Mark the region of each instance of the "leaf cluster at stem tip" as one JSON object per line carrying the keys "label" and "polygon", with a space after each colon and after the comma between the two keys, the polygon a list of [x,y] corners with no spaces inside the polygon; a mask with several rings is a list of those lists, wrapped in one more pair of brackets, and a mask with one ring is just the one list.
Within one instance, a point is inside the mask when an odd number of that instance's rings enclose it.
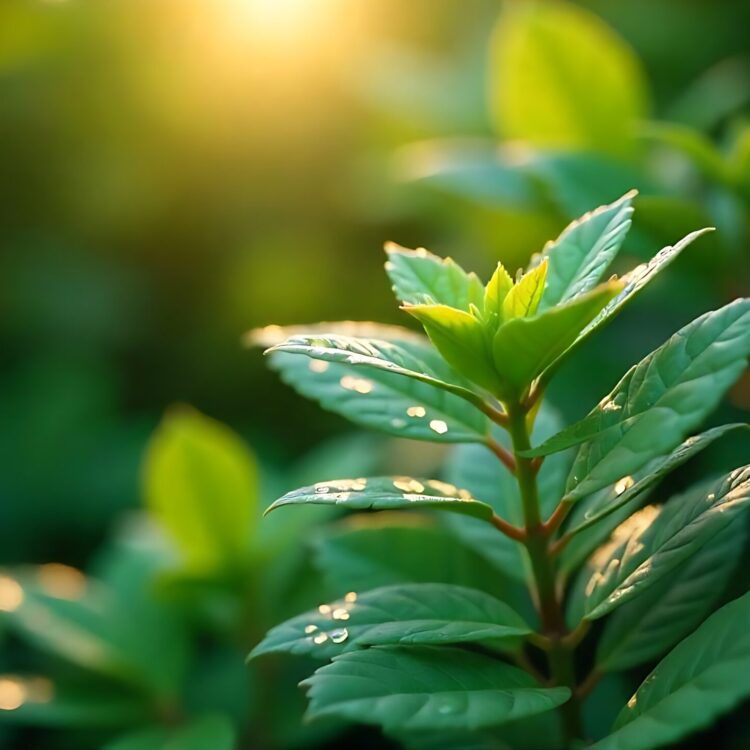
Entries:
{"label": "leaf cluster at stem tip", "polygon": [[[273,651],[302,654],[328,662],[303,683],[310,695],[309,717],[330,717],[376,724],[403,741],[414,732],[473,732],[510,724],[532,730],[538,714],[559,711],[558,748],[587,737],[580,704],[604,675],[657,659],[682,640],[624,707],[610,734],[595,746],[604,750],[645,749],[675,740],[707,722],[750,693],[750,683],[732,668],[733,685],[719,684],[703,703],[696,703],[694,684],[750,660],[750,641],[724,642],[722,632],[735,626],[725,608],[701,625],[734,567],[745,529],[737,520],[750,506],[750,467],[742,467],[667,502],[643,504],[662,478],[726,435],[741,436],[748,425],[725,425],[694,434],[746,367],[750,349],[750,300],[740,299],[690,322],[638,364],[582,420],[566,426],[544,398],[546,386],[578,346],[619,312],[705,230],[696,231],[619,278],[603,279],[625,240],[633,212],[634,191],[575,220],[513,278],[500,262],[486,284],[452,260],[388,243],[386,269],[401,308],[421,323],[427,338],[405,329],[368,323],[326,323],[300,328],[271,327],[250,333],[251,342],[266,347],[272,365],[293,388],[359,425],[402,437],[455,445],[441,479],[397,475],[326,480],[289,492],[270,505],[266,513],[285,506],[328,506],[331,510],[382,511],[376,528],[351,530],[323,542],[322,559],[336,562],[342,597],[275,627],[250,655],[254,658]],[[436,550],[433,525],[391,528],[401,510],[421,519],[444,510],[441,532],[453,551],[476,556],[467,568],[447,563],[440,573],[424,550]],[[596,632],[591,622],[607,616],[593,665],[584,672],[577,647]],[[373,550],[357,535],[374,530],[388,538],[392,540]],[[750,617],[750,598],[730,604],[731,612]]]}

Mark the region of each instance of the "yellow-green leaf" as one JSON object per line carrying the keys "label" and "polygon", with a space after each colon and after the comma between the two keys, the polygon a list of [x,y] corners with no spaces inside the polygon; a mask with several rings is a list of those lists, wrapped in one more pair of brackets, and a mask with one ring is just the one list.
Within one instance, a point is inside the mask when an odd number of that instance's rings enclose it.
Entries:
{"label": "yellow-green leaf", "polygon": [[167,414],[151,439],[146,458],[144,476],[145,499],[150,512],[159,520],[182,554],[186,567],[195,570],[216,570],[240,564],[246,555],[251,538],[253,521],[257,516],[257,471],[254,458],[239,436],[222,424],[189,408],[178,408]]}
{"label": "yellow-green leaf", "polygon": [[502,304],[502,314],[504,320],[531,316],[536,312],[544,290],[549,261],[545,258],[542,262],[523,276],[508,293]]}
{"label": "yellow-green leaf", "polygon": [[503,303],[513,287],[514,283],[511,277],[501,262],[499,262],[495,271],[485,289],[483,311],[485,319],[495,324],[502,319],[503,315],[502,309]]}
{"label": "yellow-green leaf", "polygon": [[537,146],[598,151],[618,156],[627,155],[636,147],[633,133],[636,122],[644,117],[646,96],[643,72],[631,48],[595,15],[584,9],[564,2],[508,3],[494,34],[491,50],[491,105],[498,130],[507,138],[525,141]]}
{"label": "yellow-green leaf", "polygon": [[503,382],[518,395],[538,376],[566,352],[575,342],[581,331],[622,288],[618,282],[609,282],[560,306],[552,308],[533,318],[517,318],[502,325],[494,337],[493,352],[495,366]]}
{"label": "yellow-green leaf", "polygon": [[446,361],[461,374],[483,387],[493,392],[497,390],[498,381],[495,373],[487,344],[483,325],[477,318],[468,313],[443,305],[409,305],[402,308],[420,321],[430,339]]}

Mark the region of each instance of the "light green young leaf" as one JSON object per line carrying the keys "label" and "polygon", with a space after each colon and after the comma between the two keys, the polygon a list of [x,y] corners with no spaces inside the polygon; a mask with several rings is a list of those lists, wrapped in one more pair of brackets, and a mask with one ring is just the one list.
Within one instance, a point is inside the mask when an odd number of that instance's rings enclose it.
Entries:
{"label": "light green young leaf", "polygon": [[417,319],[423,326],[429,338],[447,362],[458,372],[492,393],[498,393],[498,377],[494,369],[486,339],[484,327],[479,319],[472,314],[443,305],[407,305],[403,309]]}
{"label": "light green young leaf", "polygon": [[513,638],[531,633],[530,628],[510,606],[479,590],[446,584],[423,583],[389,586],[358,594],[352,592],[342,599],[296,617],[272,629],[251,654],[252,658],[268,653],[285,652],[327,660],[339,654],[365,647],[377,645],[433,645],[477,642]]}
{"label": "light green young leaf", "polygon": [[514,283],[512,279],[502,263],[498,263],[496,269],[486,287],[484,296],[483,307],[483,316],[493,327],[503,320],[503,304],[509,292],[512,290]]}
{"label": "light green young leaf", "polygon": [[[356,424],[401,437],[438,442],[484,442],[489,432],[489,419],[463,398],[431,383],[458,384],[468,392],[471,384],[452,370],[425,337],[400,327],[365,323],[340,322],[321,324],[304,329],[296,327],[261,329],[248,336],[249,344],[272,347],[302,335],[321,335],[388,342],[396,346],[388,352],[399,351],[401,365],[409,374],[389,371],[385,362],[356,359],[353,365],[342,355],[335,355],[343,361],[332,361],[333,354],[325,359],[310,359],[311,349],[304,350],[305,355],[277,352],[270,355],[271,366],[280,372],[284,381],[303,395],[319,401],[323,407],[344,416]],[[367,369],[367,378],[362,377],[362,368]]]}
{"label": "light green young leaf", "polygon": [[544,291],[548,267],[547,259],[543,259],[540,263],[529,271],[509,290],[502,303],[502,318],[507,321],[517,318],[526,318],[534,315],[538,307]]}
{"label": "light green young leaf", "polygon": [[595,744],[591,750],[647,750],[672,744],[692,732],[707,726],[716,718],[731,709],[750,694],[750,631],[747,626],[750,615],[750,593],[723,607],[669,653],[643,682],[616,720],[612,734]]}
{"label": "light green young leaf", "polygon": [[385,268],[393,285],[393,290],[398,300],[405,304],[441,304],[468,312],[470,304],[481,306],[484,296],[484,286],[475,274],[466,272],[450,258],[441,258],[430,253],[423,249],[412,250],[401,247],[393,243],[387,243],[385,248],[388,258]]}
{"label": "light green young leaf", "polygon": [[750,300],[739,299],[718,310],[705,314],[682,329],[628,372],[611,393],[601,401],[589,415],[528,453],[531,457],[545,455],[583,443],[578,453],[568,481],[567,498],[572,501],[592,493],[633,474],[653,459],[670,451],[716,407],[725,392],[744,371],[750,350]]}
{"label": "light green young leaf", "polygon": [[637,191],[631,191],[612,204],[602,206],[571,223],[557,239],[547,244],[541,255],[549,261],[546,286],[539,308],[542,311],[576,297],[596,286],[618,252],[631,225],[632,203]]}
{"label": "light green young leaf", "polygon": [[696,628],[711,611],[721,596],[732,573],[738,565],[746,539],[746,524],[736,523],[726,527],[709,543],[674,571],[643,594],[615,611],[606,621],[605,628],[597,649],[596,660],[599,670],[608,672],[629,669],[658,657]]}
{"label": "light green young leaf", "polygon": [[596,552],[592,559],[593,571],[585,587],[585,617],[589,620],[597,619],[629,601],[659,581],[686,561],[712,539],[750,505],[750,465],[732,472],[702,491],[686,495],[659,508],[650,506],[636,513],[615,531],[610,542]]}
{"label": "light green young leaf", "polygon": [[288,505],[336,505],[351,511],[370,510],[430,509],[442,510],[469,515],[490,522],[494,513],[490,506],[471,497],[469,493],[454,486],[437,480],[419,480],[408,477],[375,477],[377,478],[335,480],[319,483],[290,492],[270,505],[266,513]]}
{"label": "light green young leaf", "polygon": [[308,713],[309,718],[334,717],[383,726],[386,730],[482,729],[551,710],[568,700],[571,692],[565,687],[542,688],[525,672],[495,659],[453,648],[411,647],[375,647],[340,655],[301,684],[309,690],[310,707]]}
{"label": "light green young leaf", "polygon": [[516,318],[503,324],[495,335],[493,342],[493,353],[495,366],[507,390],[517,395],[574,345],[582,328],[589,322],[620,289],[618,282],[609,282],[556,307],[552,308],[532,318]]}
{"label": "light green young leaf", "polygon": [[506,138],[544,147],[593,151],[619,156],[630,155],[635,147],[633,132],[635,123],[643,117],[645,109],[645,79],[637,59],[630,47],[596,16],[588,11],[567,2],[509,4],[502,15],[492,40],[491,55],[491,105],[497,128]]}
{"label": "light green young leaf", "polygon": [[215,570],[240,565],[247,556],[257,516],[258,490],[257,470],[254,458],[239,436],[223,425],[189,408],[172,409],[165,417],[150,441],[144,467],[144,488],[147,507],[163,526],[180,550],[186,567],[199,571]]}

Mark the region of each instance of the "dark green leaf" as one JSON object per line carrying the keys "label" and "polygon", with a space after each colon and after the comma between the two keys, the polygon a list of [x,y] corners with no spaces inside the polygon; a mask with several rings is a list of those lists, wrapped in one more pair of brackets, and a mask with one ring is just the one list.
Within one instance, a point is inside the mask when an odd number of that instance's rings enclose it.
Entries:
{"label": "dark green leaf", "polygon": [[629,371],[611,393],[601,401],[587,417],[548,440],[527,455],[541,456],[583,443],[576,457],[567,485],[567,499],[572,501],[627,478],[654,458],[670,451],[715,408],[725,392],[744,370],[750,348],[750,300],[738,300],[718,310],[705,314],[685,327]]}
{"label": "dark green leaf", "polygon": [[722,608],[669,653],[644,681],[617,718],[613,733],[596,744],[595,750],[646,750],[671,744],[694,731],[709,725],[715,718],[728,711],[750,694],[750,631],[747,626],[750,615],[750,593]]}
{"label": "dark green leaf", "polygon": [[575,534],[597,523],[603,518],[629,503],[635,498],[649,489],[666,475],[686,462],[725,435],[736,430],[747,430],[749,425],[737,423],[718,427],[688,438],[669,454],[655,458],[634,474],[616,483],[614,487],[602,489],[587,499],[585,512],[575,522],[567,524],[568,533]]}
{"label": "dark green leaf", "polygon": [[591,620],[599,618],[643,592],[686,561],[712,539],[741,512],[747,509],[750,499],[750,466],[736,470],[699,492],[689,493],[666,504],[660,508],[649,506],[635,514],[615,531],[610,542],[595,553],[592,559],[592,573],[585,588],[585,618]]}
{"label": "dark green leaf", "polygon": [[450,258],[440,258],[422,249],[412,250],[401,247],[393,243],[387,243],[386,248],[388,259],[385,267],[393,286],[393,291],[400,302],[408,304],[442,304],[468,312],[470,303],[481,307],[484,295],[484,286],[474,273],[467,273]]}
{"label": "dark green leaf", "polygon": [[310,706],[308,714],[310,718],[337,717],[365,723],[379,724],[388,730],[481,729],[550,710],[567,701],[571,693],[566,687],[542,688],[526,673],[500,661],[457,649],[422,647],[375,647],[338,656],[302,684],[309,689]]}
{"label": "dark green leaf", "polygon": [[421,645],[488,641],[525,635],[531,631],[518,614],[506,604],[478,590],[443,584],[422,583],[389,586],[358,594],[352,592],[340,600],[294,618],[274,628],[252,652],[251,657],[274,652],[286,652],[328,659],[341,653],[372,645]]}
{"label": "dark green leaf", "polygon": [[192,720],[185,726],[175,729],[154,728],[136,732],[128,735],[106,745],[105,750],[233,750],[235,746],[235,733],[230,721],[226,717],[218,716],[207,716]]}
{"label": "dark green leaf", "polygon": [[[407,584],[417,582],[454,584],[482,590],[507,602],[528,619],[533,619],[534,612],[525,588],[517,585],[490,564],[473,549],[464,545],[448,530],[430,524],[428,519],[402,514],[374,514],[365,516],[351,516],[333,532],[317,542],[315,546],[315,564],[330,588],[338,593],[366,590],[398,583]],[[448,518],[465,518],[445,513]]]}
{"label": "dark green leaf", "polygon": [[[98,681],[89,677],[85,684],[36,676],[0,675],[4,701],[9,701],[0,712],[0,721],[37,727],[82,728],[124,727],[149,721],[153,714],[153,707],[143,695],[121,689],[114,685]],[[9,707],[15,702],[19,704],[14,708]]]}
{"label": "dark green leaf", "polygon": [[419,480],[408,477],[378,477],[372,478],[337,480],[323,482],[288,493],[268,507],[267,513],[282,506],[303,504],[337,505],[352,511],[367,510],[425,509],[444,510],[468,515],[488,521],[492,518],[493,512],[490,506],[471,497],[469,493],[454,486],[437,480]]}
{"label": "dark green leaf", "polygon": [[541,311],[576,297],[594,287],[599,281],[618,252],[630,227],[633,210],[632,203],[636,193],[632,191],[612,204],[603,206],[581,217],[568,226],[556,240],[551,242],[544,248],[542,255],[550,260],[546,286],[540,305]]}
{"label": "dark green leaf", "polygon": [[597,665],[602,672],[628,669],[658,657],[695,629],[711,611],[724,590],[730,576],[738,564],[746,538],[746,524],[738,521],[719,532],[711,543],[705,546],[674,571],[643,594],[614,612],[607,620],[597,651]]}

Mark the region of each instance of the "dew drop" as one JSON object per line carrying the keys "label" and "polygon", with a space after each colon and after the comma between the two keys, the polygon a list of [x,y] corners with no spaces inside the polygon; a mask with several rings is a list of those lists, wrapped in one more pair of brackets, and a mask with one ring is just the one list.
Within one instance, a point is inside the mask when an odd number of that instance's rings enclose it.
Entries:
{"label": "dew drop", "polygon": [[317,373],[322,373],[326,372],[329,368],[329,362],[322,360],[318,360],[314,359],[310,361],[309,366],[310,371]]}
{"label": "dew drop", "polygon": [[426,409],[422,406],[412,406],[407,408],[406,412],[409,417],[421,418],[426,416]]}
{"label": "dew drop", "polygon": [[433,420],[428,424],[432,430],[438,434],[444,434],[449,430],[448,426],[446,422],[442,420]]}
{"label": "dew drop", "polygon": [[415,493],[419,494],[424,492],[424,485],[418,481],[414,479],[404,477],[398,479],[393,482],[394,487],[399,490],[406,493]]}
{"label": "dew drop", "polygon": [[393,418],[391,421],[391,426],[396,429],[401,429],[401,428],[405,427],[406,423],[404,419],[398,418]]}
{"label": "dew drop", "polygon": [[341,628],[330,631],[328,635],[331,641],[335,644],[340,644],[347,640],[349,633],[347,628]]}
{"label": "dew drop", "polygon": [[327,642],[329,637],[327,633],[321,632],[313,637],[313,642],[317,645],[321,645]]}
{"label": "dew drop", "polygon": [[316,625],[312,624],[308,624],[304,629],[305,634],[311,634],[317,631],[318,629]]}
{"label": "dew drop", "polygon": [[627,476],[622,478],[616,483],[614,487],[614,491],[617,496],[621,495],[633,486],[635,482],[634,478],[631,476]]}
{"label": "dew drop", "polygon": [[350,619],[350,615],[349,611],[345,608],[335,608],[332,613],[332,619],[337,620],[345,621]]}
{"label": "dew drop", "polygon": [[315,493],[318,494],[325,494],[329,493],[331,488],[329,486],[325,485],[316,485],[315,488]]}
{"label": "dew drop", "polygon": [[319,613],[323,615],[327,615],[331,614],[332,610],[331,606],[327,604],[321,604],[318,608]]}
{"label": "dew drop", "polygon": [[357,601],[358,595],[357,593],[352,591],[347,593],[344,598],[344,601],[348,603],[353,603]]}
{"label": "dew drop", "polygon": [[360,378],[349,375],[345,375],[340,380],[340,384],[344,389],[353,391],[363,395],[368,394],[373,390],[374,384],[369,380],[365,378]]}
{"label": "dew drop", "polygon": [[23,604],[24,598],[24,592],[22,586],[14,579],[8,576],[0,575],[0,611],[7,612],[12,612],[16,610]]}

